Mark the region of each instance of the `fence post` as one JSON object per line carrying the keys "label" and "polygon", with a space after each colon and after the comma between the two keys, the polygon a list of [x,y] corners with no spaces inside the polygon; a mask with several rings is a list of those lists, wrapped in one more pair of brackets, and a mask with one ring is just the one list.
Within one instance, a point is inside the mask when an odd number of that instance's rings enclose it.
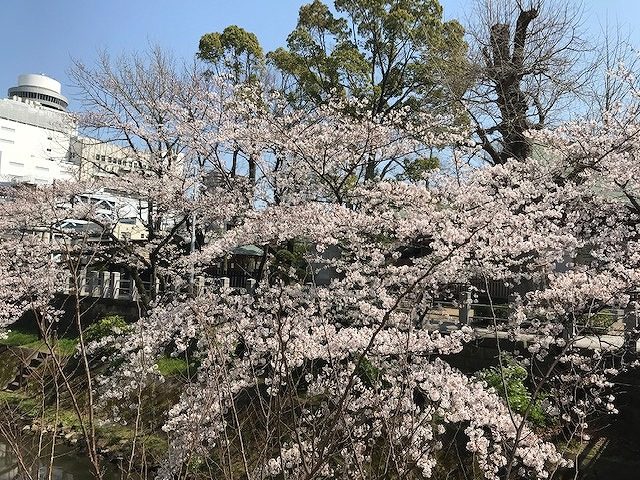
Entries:
{"label": "fence post", "polygon": [[70,294],[71,286],[71,273],[69,272],[65,272],[65,275],[63,281],[63,289],[62,287],[63,294],[68,295]]}
{"label": "fence post", "polygon": [[470,321],[471,302],[472,302],[471,292],[467,291],[464,291],[459,293],[459,323],[463,325],[469,325]]}
{"label": "fence post", "polygon": [[89,294],[89,279],[88,272],[84,269],[80,271],[79,280],[79,288],[80,286],[79,292],[77,292],[78,297],[79,296],[88,296]]}
{"label": "fence post", "polygon": [[197,276],[196,275],[195,291],[195,295],[198,296],[203,294],[205,290],[205,277],[201,275]]}
{"label": "fence post", "polygon": [[566,329],[565,327],[562,333],[562,338],[566,341],[568,342],[572,340],[577,334],[577,327],[575,318],[572,314],[569,318],[569,325],[567,325]]}
{"label": "fence post", "polygon": [[110,287],[110,271],[100,271],[99,274],[99,281],[100,297],[105,298],[111,298]]}
{"label": "fence post", "polygon": [[110,272],[110,290],[111,298],[118,299],[120,295],[120,272]]}
{"label": "fence post", "polygon": [[139,295],[135,281],[133,277],[130,277],[129,300],[133,301],[137,301],[139,296]]}
{"label": "fence post", "polygon": [[634,353],[640,352],[640,341],[638,333],[640,314],[640,292],[633,292],[630,297],[630,301],[624,311],[624,317],[623,315],[625,338],[627,342],[627,348],[631,349]]}
{"label": "fence post", "polygon": [[99,282],[99,273],[101,272],[95,271],[89,271],[88,274],[88,281],[89,295],[93,297],[100,297],[101,295],[100,288],[101,286]]}
{"label": "fence post", "polygon": [[633,330],[638,328],[638,322],[639,318],[640,310],[638,303],[637,294],[632,294],[631,300],[628,304],[624,311],[623,321],[624,323],[624,329],[626,333],[630,333]]}

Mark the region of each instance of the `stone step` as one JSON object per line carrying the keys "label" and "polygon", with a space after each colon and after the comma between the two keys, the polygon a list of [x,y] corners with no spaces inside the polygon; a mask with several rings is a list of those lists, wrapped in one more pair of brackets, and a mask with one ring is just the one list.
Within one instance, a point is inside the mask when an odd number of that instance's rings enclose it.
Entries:
{"label": "stone step", "polygon": [[43,364],[49,355],[45,352],[38,352],[29,360],[28,364],[24,366],[21,372],[16,376],[12,382],[7,385],[6,390],[11,391],[18,390],[21,386],[26,384],[30,374],[31,374]]}
{"label": "stone step", "polygon": [[10,383],[7,387],[7,390],[12,391],[18,390],[20,387],[19,381],[15,380],[14,381]]}

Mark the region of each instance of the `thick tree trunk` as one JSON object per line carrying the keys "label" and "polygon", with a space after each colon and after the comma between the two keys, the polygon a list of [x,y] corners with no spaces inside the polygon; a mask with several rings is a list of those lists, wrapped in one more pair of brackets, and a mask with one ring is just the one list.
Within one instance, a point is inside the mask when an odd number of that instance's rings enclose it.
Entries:
{"label": "thick tree trunk", "polygon": [[527,111],[529,107],[526,94],[522,89],[522,80],[525,74],[524,69],[524,58],[527,41],[527,31],[530,24],[538,15],[538,9],[522,10],[518,17],[512,44],[510,25],[500,23],[492,26],[490,35],[491,45],[491,51],[484,52],[488,63],[488,70],[489,78],[492,82],[501,119],[497,129],[501,136],[498,142],[500,146],[498,151],[488,138],[483,139],[484,148],[491,156],[494,163],[502,164],[511,158],[522,160],[528,157],[531,152],[531,145],[524,133],[531,127],[527,117]]}

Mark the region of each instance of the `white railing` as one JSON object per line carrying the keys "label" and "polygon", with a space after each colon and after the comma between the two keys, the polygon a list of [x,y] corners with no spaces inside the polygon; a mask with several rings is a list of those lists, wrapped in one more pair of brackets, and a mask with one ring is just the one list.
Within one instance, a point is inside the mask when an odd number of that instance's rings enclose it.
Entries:
{"label": "white railing", "polygon": [[[81,271],[77,281],[77,288],[72,275],[68,276],[63,293],[75,295],[77,293],[82,297],[104,298],[120,300],[138,301],[140,294],[133,278],[122,276],[120,272],[94,271]],[[222,288],[241,288],[251,293],[255,288],[256,280],[250,278],[245,280],[243,288],[239,286],[228,277],[215,278],[196,275],[194,285],[196,294],[200,295],[212,289],[218,290]],[[149,291],[151,287],[151,282],[142,281],[145,291]],[[159,283],[156,283],[156,292],[160,290]]]}

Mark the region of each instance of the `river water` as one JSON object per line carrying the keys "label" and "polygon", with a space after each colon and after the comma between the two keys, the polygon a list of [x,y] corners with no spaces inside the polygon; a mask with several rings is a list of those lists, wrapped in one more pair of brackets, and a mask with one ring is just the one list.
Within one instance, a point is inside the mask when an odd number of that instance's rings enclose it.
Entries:
{"label": "river water", "polygon": [[[21,457],[28,473],[25,473],[25,468],[20,466],[20,462],[14,449],[4,437],[0,436],[0,480],[86,480],[95,480],[91,465],[87,458],[62,445],[58,445],[55,450],[55,457],[53,467],[50,472],[49,465],[49,455],[45,452],[42,456],[37,456],[37,445],[34,439],[21,439],[19,447]],[[116,468],[104,461],[104,480],[118,480],[122,477],[117,473]],[[50,452],[50,444],[43,449],[46,452]]]}

